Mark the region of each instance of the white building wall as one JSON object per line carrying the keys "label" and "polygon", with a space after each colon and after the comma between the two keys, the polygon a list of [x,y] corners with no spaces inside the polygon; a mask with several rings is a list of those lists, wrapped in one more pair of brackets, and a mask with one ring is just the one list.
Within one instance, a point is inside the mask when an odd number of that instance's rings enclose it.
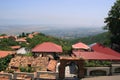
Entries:
{"label": "white building wall", "polygon": [[15,52],[18,54],[26,54],[28,52],[24,49],[26,48],[21,48]]}

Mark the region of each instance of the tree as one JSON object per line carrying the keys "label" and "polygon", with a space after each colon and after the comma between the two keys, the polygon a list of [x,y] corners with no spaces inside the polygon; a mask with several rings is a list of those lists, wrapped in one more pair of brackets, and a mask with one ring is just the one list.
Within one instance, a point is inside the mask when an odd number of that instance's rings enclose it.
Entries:
{"label": "tree", "polygon": [[28,38],[27,39],[28,43],[29,41],[28,48],[32,49],[30,48],[32,48],[39,44],[43,43],[44,42],[52,42],[62,46],[63,48],[63,54],[67,54],[70,53],[71,49],[71,45],[68,41],[60,39],[50,36],[44,35],[46,34],[39,33],[39,34],[34,36],[32,39]]}
{"label": "tree", "polygon": [[21,32],[23,33],[18,36],[19,38],[24,37],[25,37],[29,34],[27,33]]}
{"label": "tree", "polygon": [[0,36],[7,36],[7,34],[0,34]]}
{"label": "tree", "polygon": [[0,71],[5,71],[8,66],[10,61],[13,57],[12,55],[9,55],[3,58],[0,58]]}
{"label": "tree", "polygon": [[26,37],[25,33],[23,31],[22,33],[22,37]]}
{"label": "tree", "polygon": [[112,48],[118,51],[120,51],[120,0],[116,0],[116,1],[112,7],[108,14],[108,16],[109,17],[105,18],[105,22],[106,24],[105,29],[107,29],[110,33],[110,43]]}
{"label": "tree", "polygon": [[12,50],[10,47],[10,46],[14,46],[20,44],[14,40],[9,38],[4,38],[6,39],[1,39],[0,42],[0,50]]}

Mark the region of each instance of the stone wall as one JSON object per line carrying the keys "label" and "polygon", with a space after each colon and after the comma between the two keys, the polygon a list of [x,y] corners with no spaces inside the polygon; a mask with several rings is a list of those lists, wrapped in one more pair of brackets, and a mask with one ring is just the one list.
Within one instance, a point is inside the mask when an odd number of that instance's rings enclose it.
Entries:
{"label": "stone wall", "polygon": [[[15,80],[20,79],[25,80],[29,80],[33,79],[31,80],[38,79],[58,79],[59,77],[59,72],[55,72],[43,71],[38,71],[33,73],[21,72],[14,72],[13,74],[9,73],[2,73],[4,72],[0,73],[0,80]],[[109,73],[109,71],[110,67],[84,67],[87,69],[87,73],[88,72],[86,77],[87,77],[91,76],[89,75],[90,71],[98,70],[102,70],[107,72],[107,76]],[[116,75],[120,75],[120,73],[118,74]],[[114,72],[113,75],[115,75]],[[62,71],[64,72],[63,69]],[[61,74],[63,74],[62,72]]]}
{"label": "stone wall", "polygon": [[14,74],[8,73],[0,73],[0,80],[29,80],[42,79],[58,79],[58,73],[54,72],[42,71],[38,71],[40,72],[33,73],[19,72],[15,72]]}
{"label": "stone wall", "polygon": [[85,67],[85,68],[87,72],[87,76],[90,76],[90,72],[93,71],[98,70],[105,71],[107,76],[108,75],[110,74],[110,67]]}

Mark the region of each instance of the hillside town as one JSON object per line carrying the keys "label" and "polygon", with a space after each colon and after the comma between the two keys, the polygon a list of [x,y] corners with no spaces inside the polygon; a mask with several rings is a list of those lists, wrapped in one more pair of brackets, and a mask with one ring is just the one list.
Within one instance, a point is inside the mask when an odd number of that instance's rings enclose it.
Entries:
{"label": "hillside town", "polygon": [[[1,59],[0,66],[1,70],[0,75],[0,80],[44,80],[51,80],[49,79],[56,80],[64,80],[62,79],[71,80],[68,78],[76,78],[81,79],[86,77],[99,76],[119,75],[120,75],[120,53],[115,51],[110,48],[103,45],[99,43],[94,43],[90,45],[86,45],[86,44],[82,42],[78,42],[70,46],[71,48],[69,54],[64,54],[63,46],[50,41],[45,41],[36,45],[32,48],[31,49],[27,47],[22,47],[21,45],[9,46],[12,49],[10,50],[0,50],[0,61]],[[29,38],[31,39],[40,34],[41,33],[35,32],[31,33],[30,33],[25,37],[12,36],[4,35],[0,36],[0,41],[2,41],[4,39],[11,39],[21,44],[23,43],[30,44],[28,41],[28,37]],[[4,68],[2,65],[4,61],[7,61],[8,65]]]}
{"label": "hillside town", "polygon": [[0,80],[120,80],[120,0],[0,0]]}

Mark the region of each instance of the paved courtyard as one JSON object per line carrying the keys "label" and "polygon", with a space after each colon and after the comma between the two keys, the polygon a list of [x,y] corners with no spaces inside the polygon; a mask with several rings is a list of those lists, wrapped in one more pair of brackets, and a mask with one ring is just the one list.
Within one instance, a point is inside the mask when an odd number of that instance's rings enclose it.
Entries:
{"label": "paved courtyard", "polygon": [[81,80],[120,80],[120,75],[116,75],[114,76],[101,76],[88,78],[84,78]]}

